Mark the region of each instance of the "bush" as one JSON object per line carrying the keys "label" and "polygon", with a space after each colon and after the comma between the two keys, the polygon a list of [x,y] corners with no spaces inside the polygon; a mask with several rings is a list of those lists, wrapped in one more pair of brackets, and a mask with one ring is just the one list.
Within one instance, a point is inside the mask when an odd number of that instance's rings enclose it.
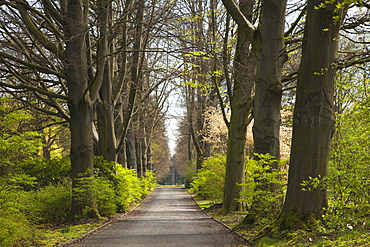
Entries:
{"label": "bush", "polygon": [[143,193],[142,187],[140,185],[140,180],[136,176],[136,172],[134,169],[130,169],[119,167],[117,168],[118,173],[116,179],[116,190],[117,202],[118,208],[120,212],[124,212],[128,210],[130,205],[138,202],[142,199]]}
{"label": "bush", "polygon": [[309,182],[315,186],[323,187],[328,190],[329,207],[323,217],[327,227],[333,230],[346,230],[352,227],[369,224],[370,220],[370,182],[369,178],[370,168],[369,164],[370,156],[370,119],[369,115],[370,109],[369,100],[360,103],[352,104],[350,108],[343,114],[338,114],[336,119],[337,125],[336,132],[332,142],[328,176],[324,178],[312,178]]}
{"label": "bush", "polygon": [[280,211],[280,207],[282,204],[284,195],[287,172],[281,167],[286,161],[280,161],[278,169],[273,169],[272,166],[274,162],[276,162],[270,154],[257,154],[259,160],[247,159],[246,168],[246,182],[242,184],[243,188],[241,194],[247,204],[250,204],[257,199],[259,203],[255,205],[255,210],[261,212],[269,212],[272,220]]}
{"label": "bush", "polygon": [[97,207],[99,212],[101,216],[109,216],[115,214],[117,211],[116,195],[113,187],[111,183],[111,182],[104,178],[99,178],[99,177],[94,180],[94,187],[93,192],[96,199]]}
{"label": "bush", "polygon": [[151,191],[155,188],[156,182],[156,178],[153,171],[147,171],[146,173],[146,177],[144,177],[140,178],[140,185],[142,189],[142,196],[144,196],[148,195],[150,191]]}
{"label": "bush", "polygon": [[196,174],[197,173],[196,168],[196,163],[193,161],[188,161],[184,163],[184,164],[186,168],[185,181],[185,186],[186,188],[190,188]]}
{"label": "bush", "polygon": [[[100,191],[97,195],[97,201],[99,210],[102,210],[102,205],[106,205],[106,212],[113,211],[113,203],[115,204],[117,212],[126,212],[132,204],[140,202],[144,196],[148,194],[154,187],[156,183],[156,179],[153,172],[147,171],[146,177],[138,178],[134,169],[123,168],[121,165],[115,162],[110,162],[104,161],[102,157],[96,157],[95,162],[94,173],[100,180],[101,185],[105,185],[101,188],[97,187]],[[105,193],[102,193],[103,188],[105,188]],[[110,193],[113,191],[114,194]]]}
{"label": "bush", "polygon": [[13,189],[8,188],[0,185],[0,246],[8,247],[9,246],[15,246],[21,242],[24,247],[28,243],[33,239],[34,231],[32,227],[25,214],[22,212],[25,206],[19,202],[24,198],[24,192]]}
{"label": "bush", "polygon": [[223,191],[225,178],[226,168],[225,170],[226,162],[226,157],[218,155],[210,158],[206,160],[203,164],[201,169],[199,169],[191,184],[190,192],[198,195],[205,199],[209,199],[213,203],[218,203],[222,202],[223,196]]}
{"label": "bush", "polygon": [[53,185],[47,186],[35,191],[31,191],[27,192],[27,197],[24,203],[27,206],[24,211],[28,218],[33,222],[39,224],[59,224],[67,221],[69,213],[71,206],[71,200],[72,196],[71,191],[71,182],[66,182],[63,184]]}
{"label": "bush", "polygon": [[60,157],[54,158],[49,160],[42,157],[30,157],[24,162],[21,167],[24,173],[33,177],[37,178],[38,186],[41,187],[54,184],[58,184],[62,182],[67,178],[71,178],[71,166],[70,161],[68,157]]}

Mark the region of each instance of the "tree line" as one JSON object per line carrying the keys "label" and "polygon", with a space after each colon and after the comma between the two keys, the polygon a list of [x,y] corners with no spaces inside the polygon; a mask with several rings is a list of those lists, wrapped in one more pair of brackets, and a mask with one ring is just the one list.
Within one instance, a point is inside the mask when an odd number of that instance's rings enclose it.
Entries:
{"label": "tree line", "polygon": [[[156,160],[164,160],[162,167],[157,167],[158,170],[167,170],[170,162],[160,157],[168,155],[168,145],[164,134],[165,128],[166,98],[171,90],[170,82],[172,77],[166,67],[166,56],[160,53],[151,53],[148,49],[156,50],[150,43],[161,42],[158,31],[168,17],[168,11],[172,8],[169,4],[162,5],[156,2],[116,1],[107,1],[1,1],[1,14],[3,18],[1,22],[1,77],[2,97],[13,97],[26,108],[31,109],[38,118],[45,118],[37,129],[41,131],[55,125],[67,125],[69,129],[70,151],[69,155],[72,167],[72,188],[78,188],[85,179],[94,176],[94,156],[101,156],[108,162],[112,161],[120,163],[124,167],[135,169],[139,177],[146,177],[146,170],[153,170],[152,147],[157,147]],[[98,214],[89,196],[79,197],[73,196],[70,220],[82,218],[84,208],[89,207]]]}
{"label": "tree line", "polygon": [[[325,212],[330,211],[328,191],[328,178],[332,176],[333,169],[328,173],[332,153],[330,147],[331,141],[341,123],[338,98],[344,92],[338,89],[338,82],[335,78],[341,77],[353,69],[365,76],[368,60],[367,37],[369,4],[365,1],[240,1],[238,5],[233,1],[225,0],[221,2],[214,1],[197,5],[198,9],[192,9],[191,16],[196,20],[192,25],[203,20],[199,27],[204,28],[202,41],[207,41],[198,52],[192,52],[185,57],[191,62],[183,61],[188,66],[192,66],[191,70],[184,66],[184,74],[191,79],[184,78],[187,115],[183,122],[179,143],[184,150],[185,144],[193,142],[196,158],[191,156],[191,144],[187,157],[183,154],[177,158],[179,163],[190,163],[195,160],[198,173],[193,172],[195,179],[192,184],[194,190],[201,194],[213,197],[215,187],[208,185],[223,178],[223,198],[215,200],[222,203],[221,214],[242,210],[249,212],[238,227],[248,227],[274,212],[278,211],[277,219],[272,226],[266,228],[264,234],[279,234],[282,230],[293,229],[298,226],[306,229],[319,226]],[[292,137],[286,184],[287,188],[282,190],[282,185],[266,177],[270,174],[282,178],[280,161],[281,110],[294,112],[291,117]],[[254,171],[255,192],[249,193],[257,195],[245,202],[245,191],[248,183],[246,173],[253,162],[246,160],[246,152],[249,134],[253,136],[252,160],[262,163],[262,167]],[[227,147],[219,151],[218,130],[214,130],[212,142],[204,134],[204,129],[218,121],[207,112],[219,105],[219,119],[223,117]],[[267,207],[261,207],[262,199],[259,193],[281,194],[274,202],[275,208],[269,212]],[[215,156],[221,154],[226,155],[225,176],[210,175],[223,168]],[[357,87],[358,78],[351,77],[347,82],[348,87]],[[353,104],[368,99],[358,95],[347,109],[352,109]],[[220,5],[218,9],[226,8],[225,12],[214,12],[215,2]],[[253,119],[253,133],[247,134],[247,127]],[[214,166],[210,165],[211,161],[205,162],[205,166],[197,165],[208,158],[214,161]],[[220,33],[217,41],[208,35],[214,33]],[[195,138],[192,129],[201,134]],[[367,85],[367,80],[363,78],[363,83]],[[209,180],[202,181],[207,175]],[[193,113],[196,108],[199,115]],[[211,46],[217,42],[218,46]]]}
{"label": "tree line", "polygon": [[[47,0],[27,1],[0,0],[2,20],[0,24],[0,61],[2,97],[11,97],[45,121],[40,121],[37,130],[47,130],[52,126],[69,126],[72,187],[76,192],[84,184],[85,178],[94,178],[94,156],[101,156],[108,162],[117,162],[126,168],[135,169],[138,177],[145,177],[147,170],[155,170],[164,177],[170,166],[167,138],[164,134],[168,107],[167,99],[173,91],[180,92],[186,114],[180,124],[180,133],[176,154],[173,158],[178,172],[185,173],[184,164],[195,164],[194,170],[201,170],[208,158],[218,153],[227,155],[221,214],[225,214],[239,210],[249,210],[245,220],[251,224],[267,213],[259,207],[260,199],[256,195],[249,204],[242,200],[246,177],[247,149],[256,163],[263,159],[267,163],[261,171],[261,176],[279,170],[281,125],[281,109],[293,110],[293,130],[286,197],[277,223],[292,228],[297,222],[285,223],[292,218],[302,221],[319,220],[328,206],[327,190],[317,188],[302,190],[301,182],[327,177],[331,140],[335,133],[335,118],[346,111],[339,105],[349,101],[339,98],[336,76],[347,74],[356,69],[364,73],[369,56],[366,46],[368,42],[369,2],[350,0],[268,1],[240,0],[237,5],[233,0],[171,1],[99,0],[95,1],[67,0],[51,1]],[[211,115],[217,108],[226,127],[227,145],[216,146],[207,139],[207,128],[212,122],[206,115]],[[88,217],[98,217],[99,213],[91,196],[80,196],[74,192],[70,215],[71,222],[86,215],[85,208],[92,209]],[[256,189],[272,192],[281,190],[274,185],[268,183]],[[253,121],[252,134],[246,131]],[[252,135],[253,141],[252,148],[247,146]]]}

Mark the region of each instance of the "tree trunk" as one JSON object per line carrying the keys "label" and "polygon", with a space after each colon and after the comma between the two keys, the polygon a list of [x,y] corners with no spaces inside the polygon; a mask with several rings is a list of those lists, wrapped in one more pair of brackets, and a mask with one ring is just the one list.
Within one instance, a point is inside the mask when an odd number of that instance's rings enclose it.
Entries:
{"label": "tree trunk", "polygon": [[116,141],[114,119],[114,103],[112,97],[112,84],[110,62],[108,61],[106,65],[104,78],[102,86],[100,90],[100,98],[101,100],[97,106],[97,118],[99,138],[98,147],[99,145],[99,155],[103,156],[104,159],[108,161],[117,161],[116,150]]}
{"label": "tree trunk", "polygon": [[148,163],[147,157],[148,153],[148,146],[146,134],[146,129],[144,125],[143,127],[143,134],[144,134],[142,138],[142,147],[141,145],[142,151],[142,158],[141,156],[142,162],[142,177],[146,177],[146,174]]}
{"label": "tree trunk", "polygon": [[344,15],[343,10],[337,9],[335,13],[335,5],[329,4],[324,8],[315,10],[314,7],[326,2],[321,0],[313,0],[308,2],[308,10],[303,42],[302,59],[298,74],[297,92],[293,120],[293,137],[289,171],[288,188],[286,200],[283,211],[284,214],[288,214],[290,210],[295,209],[299,215],[304,215],[308,213],[312,213],[318,216],[322,215],[323,208],[327,207],[327,200],[326,191],[322,189],[314,189],[310,191],[303,191],[300,184],[304,181],[321,176],[321,178],[326,177],[328,163],[330,143],[331,138],[334,132],[334,105],[333,96],[338,44],[338,38],[341,21],[336,21],[334,18],[337,14],[342,21]]}
{"label": "tree trunk", "polygon": [[136,144],[135,142],[136,148],[136,157],[137,167],[136,171],[137,173],[137,177],[141,178],[142,177],[143,177],[142,171],[143,173],[143,164],[142,157],[143,153],[142,146],[142,139],[140,138],[136,138]]}
{"label": "tree trunk", "polygon": [[122,144],[118,147],[117,148],[116,152],[117,158],[117,162],[123,166],[123,167],[127,168],[127,164],[126,145],[126,136],[122,136],[123,132],[126,132],[122,130],[122,125],[124,121],[124,111],[122,102],[122,98],[118,99],[118,100],[115,105],[115,132],[116,140],[121,140],[122,138]]}
{"label": "tree trunk", "polygon": [[258,154],[270,154],[278,160],[280,156],[279,140],[280,120],[280,115],[282,91],[281,78],[282,68],[287,58],[284,42],[284,26],[285,20],[286,0],[263,0],[262,5],[261,15],[260,40],[257,69],[256,88],[253,110],[254,122],[253,130],[254,144],[254,152]]}
{"label": "tree trunk", "polygon": [[[116,59],[110,58],[109,60],[105,59],[104,70],[102,80],[102,84],[99,92],[100,96],[100,100],[97,106],[97,118],[99,138],[99,143],[100,156],[101,154],[106,161],[117,161],[116,150],[116,141],[114,119],[114,113],[115,109],[113,95],[113,74],[114,76],[113,68],[115,65]],[[99,19],[101,34],[99,45],[99,49],[104,49],[107,51],[103,54],[111,53],[110,54],[114,53],[114,47],[113,42],[109,45],[107,40],[108,28],[111,28],[112,16],[108,14],[108,10],[112,8],[110,1],[104,0],[100,0],[101,2],[99,9]]]}
{"label": "tree trunk", "polygon": [[[73,189],[77,189],[81,183],[81,178],[93,178],[93,159],[94,155],[93,138],[93,117],[94,111],[93,104],[90,99],[88,93],[88,72],[85,39],[85,32],[87,29],[86,21],[83,15],[83,6],[82,1],[70,1],[67,10],[64,26],[66,42],[65,59],[65,74],[67,75],[68,91],[68,105],[70,112],[71,146],[72,182]],[[70,218],[71,221],[83,217],[83,210],[89,207],[90,211],[88,217],[96,217],[99,215],[92,199],[92,195],[88,195],[81,196],[75,190],[73,197]],[[86,191],[87,194],[91,193],[91,191]]]}
{"label": "tree trunk", "polygon": [[[287,194],[283,209],[277,221],[258,236],[258,238],[265,235],[281,235],[281,231],[299,228],[308,229],[317,229],[324,208],[328,207],[327,194],[325,188],[308,188],[304,192],[301,182],[309,180],[310,177],[322,179],[327,175],[330,141],[334,131],[334,109],[333,94],[339,33],[341,22],[344,17],[345,9],[335,9],[335,3],[329,5],[323,0],[309,0],[308,4],[302,51],[302,60],[299,68],[296,101],[293,119],[293,136],[289,170]],[[322,3],[327,5],[319,9],[315,9],[316,5],[320,7]]]}
{"label": "tree trunk", "polygon": [[135,169],[136,171],[137,167],[136,155],[135,138],[134,133],[131,127],[129,130],[128,128],[126,139],[126,147],[127,163],[127,167],[131,169]]}
{"label": "tree trunk", "polygon": [[[260,36],[257,70],[256,86],[253,110],[254,122],[253,130],[254,146],[254,153],[259,154],[269,154],[278,161],[280,157],[280,144],[279,140],[280,126],[280,115],[282,92],[281,76],[283,66],[287,58],[284,41],[284,33],[285,13],[287,1],[277,0],[266,0],[262,2]],[[259,218],[271,213],[261,209],[261,203],[260,198],[254,197],[253,201],[247,216],[243,220],[239,227],[249,224],[253,224]],[[256,190],[265,190],[275,193],[276,189],[274,185],[267,185],[269,181],[260,181],[256,179]],[[278,169],[278,162],[274,162],[271,168]],[[279,202],[276,202],[276,206],[279,207]],[[259,159],[257,155],[253,159]]]}
{"label": "tree trunk", "polygon": [[[237,184],[245,183],[245,168],[246,156],[245,152],[247,127],[249,123],[249,116],[251,112],[252,102],[251,92],[255,81],[255,77],[256,55],[249,50],[250,43],[247,39],[245,33],[239,30],[234,66],[234,85],[233,94],[231,100],[231,115],[229,127],[226,166],[226,172],[224,192],[223,205],[221,210],[221,214],[225,214],[234,211],[245,209],[243,203],[237,200],[241,198],[240,193],[243,187]],[[254,0],[245,0],[240,2],[240,8],[243,14],[251,21],[251,15],[253,10]]]}

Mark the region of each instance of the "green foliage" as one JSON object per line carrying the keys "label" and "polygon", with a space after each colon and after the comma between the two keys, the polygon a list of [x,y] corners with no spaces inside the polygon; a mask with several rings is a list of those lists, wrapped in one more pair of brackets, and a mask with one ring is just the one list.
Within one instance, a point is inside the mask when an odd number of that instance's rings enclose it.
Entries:
{"label": "green foliage", "polygon": [[35,177],[38,183],[38,186],[41,187],[54,184],[58,184],[62,182],[67,178],[71,178],[71,166],[70,161],[68,157],[58,157],[51,159],[45,159],[41,157],[31,157],[24,161],[21,167],[24,173],[32,177]]}
{"label": "green foliage", "polygon": [[321,3],[317,6],[315,6],[315,9],[319,9],[326,8],[328,4],[329,5],[334,4],[336,8],[336,11],[340,10],[345,8],[351,4],[355,4],[358,6],[363,6],[363,0],[340,0],[342,1],[334,0],[326,0],[326,1]]}
{"label": "green foliage", "polygon": [[196,170],[196,163],[193,161],[186,161],[188,162],[184,164],[186,168],[185,179],[185,186],[186,188],[190,188],[195,176],[197,171]]}
{"label": "green foliage", "polygon": [[27,196],[23,204],[28,206],[24,208],[24,212],[27,216],[33,223],[40,224],[59,224],[67,221],[71,205],[71,200],[72,196],[71,191],[71,183],[67,181],[64,183],[51,185],[35,190],[27,192]]}
{"label": "green foliage", "polygon": [[140,185],[140,179],[136,177],[136,172],[134,169],[130,169],[118,167],[117,171],[118,173],[116,177],[115,186],[116,190],[117,202],[118,209],[120,212],[124,212],[128,210],[131,204],[139,202],[142,198],[143,194],[143,190]]}
{"label": "green foliage", "polygon": [[20,202],[25,197],[24,192],[13,188],[9,186],[0,185],[0,246],[14,246],[18,243],[26,243],[30,241],[33,237],[33,230],[30,223],[27,218],[23,211],[26,206]]}
{"label": "green foliage", "polygon": [[15,110],[11,108],[11,101],[4,98],[0,98],[0,176],[4,176],[8,173],[14,172],[20,164],[36,154],[41,150],[42,145],[40,135],[36,132],[32,131],[24,132],[20,131],[22,123],[26,122],[32,118],[25,110]]}
{"label": "green foliage", "polygon": [[113,210],[113,203],[115,206],[117,212],[126,212],[132,204],[140,202],[143,197],[149,193],[154,187],[156,183],[156,180],[153,172],[149,171],[147,172],[146,177],[138,178],[134,169],[130,169],[124,168],[119,164],[115,162],[110,162],[104,161],[102,157],[96,157],[94,164],[94,174],[102,184],[100,186],[104,185],[106,192],[104,193],[100,193],[102,190],[99,186],[97,187],[100,192],[96,192],[97,198],[96,198],[99,210],[99,213],[102,209],[101,206],[105,205],[107,211]]}
{"label": "green foliage", "polygon": [[226,157],[218,155],[212,157],[208,159],[202,164],[202,168],[198,170],[195,177],[191,184],[190,192],[195,193],[204,198],[209,200],[214,203],[218,203],[222,202],[226,168],[225,169],[226,163]]}
{"label": "green foliage", "polygon": [[5,175],[13,172],[21,165],[33,156],[38,153],[41,148],[41,141],[38,134],[34,132],[25,132],[27,133],[11,134],[13,135],[8,134],[0,133],[0,175]]}
{"label": "green foliage", "polygon": [[153,171],[147,171],[145,177],[140,178],[140,186],[142,189],[142,194],[144,195],[148,195],[150,191],[152,191],[155,187],[156,183],[156,179],[155,175]]}
{"label": "green foliage", "polygon": [[274,218],[280,211],[280,207],[282,203],[286,187],[284,179],[287,174],[285,170],[281,168],[286,161],[281,161],[278,166],[278,168],[274,168],[276,161],[270,154],[255,154],[258,158],[258,160],[248,159],[246,165],[246,182],[242,184],[243,188],[241,194],[247,204],[251,204],[253,200],[258,200],[258,204],[254,205],[257,212],[269,212],[269,217]]}

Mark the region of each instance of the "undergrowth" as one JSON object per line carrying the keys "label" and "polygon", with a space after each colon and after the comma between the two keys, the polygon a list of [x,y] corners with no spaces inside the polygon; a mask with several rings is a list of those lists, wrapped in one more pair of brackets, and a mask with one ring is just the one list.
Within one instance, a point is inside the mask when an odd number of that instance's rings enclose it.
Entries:
{"label": "undergrowth", "polygon": [[[302,230],[298,230],[291,232],[288,239],[280,239],[265,237],[254,243],[255,247],[307,247],[311,246],[326,247],[334,246],[339,247],[347,247],[349,246],[364,247],[370,246],[370,226],[364,225],[351,226],[349,225],[342,229],[330,230],[330,228],[322,229],[318,232],[310,232]],[[220,216],[218,213],[221,208],[222,204],[213,204],[211,201],[203,199],[200,197],[195,196],[194,199],[203,210],[207,214],[226,225],[241,235],[249,241],[252,242],[258,233],[267,225],[270,220],[268,219],[263,219],[255,224],[250,226],[247,228],[239,229],[236,227],[242,220],[245,216],[247,212],[236,212],[226,215]]]}

